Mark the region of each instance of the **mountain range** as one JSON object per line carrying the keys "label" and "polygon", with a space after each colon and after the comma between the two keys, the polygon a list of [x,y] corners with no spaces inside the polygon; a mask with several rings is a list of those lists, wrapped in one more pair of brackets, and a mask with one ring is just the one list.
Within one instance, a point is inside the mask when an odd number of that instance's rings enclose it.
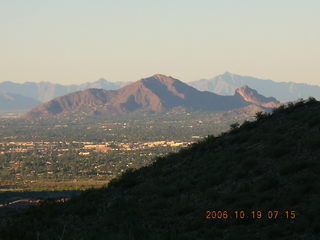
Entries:
{"label": "mountain range", "polygon": [[268,80],[234,74],[227,72],[210,79],[203,79],[195,81],[188,83],[192,86],[200,90],[205,91],[210,91],[222,95],[232,95],[236,89],[242,86],[247,85],[256,90],[262,94],[266,96],[272,96],[278,99],[283,102],[294,101],[300,98],[304,98],[305,99],[311,96],[316,98],[320,98],[320,86],[304,84],[303,83],[285,82],[275,82],[271,80]]}
{"label": "mountain range", "polygon": [[[199,90],[212,92],[221,95],[233,95],[238,88],[246,85],[256,90],[264,96],[272,96],[278,99],[282,102],[290,101],[294,101],[300,98],[307,98],[310,96],[320,99],[320,86],[289,82],[275,82],[271,80],[267,80],[234,74],[227,72],[210,79],[202,79],[197,81],[189,82],[188,84]],[[111,82],[102,78],[95,82],[72,85],[55,84],[48,82],[34,82],[16,83],[7,81],[0,83],[0,91],[17,99],[14,103],[12,100],[8,106],[6,100],[0,97],[0,111],[7,111],[7,109],[14,111],[17,109],[20,111],[26,111],[35,106],[35,100],[38,102],[47,102],[57,97],[78,91],[93,88],[108,90],[116,90],[133,82]],[[18,99],[22,99],[23,97],[27,97],[31,99],[24,99],[23,103],[19,103]],[[29,102],[27,105],[25,101]],[[12,105],[11,109],[8,108]]]}
{"label": "mountain range", "polygon": [[9,93],[0,92],[0,112],[13,111],[19,111],[33,108],[40,104],[41,104],[41,102],[35,99],[21,95]]}
{"label": "mountain range", "polygon": [[277,106],[280,102],[274,98],[267,98],[261,95],[256,91],[246,86],[237,89],[232,96],[223,96],[207,91],[200,91],[188,85],[177,79],[159,74],[150,77],[142,79],[117,90],[89,89],[68,94],[64,96],[56,98],[33,109],[24,116],[28,118],[68,115],[93,115],[120,114],[137,111],[166,112],[179,107],[187,109],[205,111],[216,111],[218,112],[241,108],[252,104],[264,108],[272,108]]}
{"label": "mountain range", "polygon": [[[245,85],[249,86],[265,96],[272,96],[282,101],[294,101],[300,98],[307,98],[311,96],[318,98],[320,98],[320,86],[301,83],[287,82],[275,82],[271,80],[262,79],[248,76],[242,76],[237,74],[233,74],[229,72],[226,72],[210,79],[202,79],[190,82],[188,84],[202,91],[210,91],[220,95],[233,95],[236,89]],[[107,90],[116,90],[132,82],[133,81],[123,82],[112,82],[102,78],[94,82],[86,82],[88,83],[70,85],[56,84],[48,82],[34,82],[16,83],[8,81],[4,82],[0,82],[0,88],[1,92],[13,93],[36,99],[42,102],[45,102],[51,100],[56,97],[65,95],[72,92],[93,88],[99,88]]]}
{"label": "mountain range", "polygon": [[56,97],[65,95],[66,94],[77,91],[92,88],[99,88],[109,90],[113,90],[119,88],[129,83],[121,82],[111,82],[103,78],[91,83],[85,83],[77,85],[68,85],[56,84],[48,82],[34,82],[16,83],[8,81],[0,83],[0,90],[3,92],[12,93],[32,98],[37,100],[41,102],[45,102],[51,100]]}

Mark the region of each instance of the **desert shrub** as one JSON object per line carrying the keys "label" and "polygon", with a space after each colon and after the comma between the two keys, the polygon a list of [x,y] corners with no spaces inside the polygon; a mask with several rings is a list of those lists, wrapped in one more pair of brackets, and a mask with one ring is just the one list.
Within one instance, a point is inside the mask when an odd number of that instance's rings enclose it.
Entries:
{"label": "desert shrub", "polygon": [[230,128],[231,132],[237,130],[239,128],[240,124],[237,122],[232,124],[231,123]]}
{"label": "desert shrub", "polygon": [[273,110],[271,111],[275,114],[285,112],[287,107],[285,107],[287,106],[283,104],[278,107],[276,108],[271,109]]}
{"label": "desert shrub", "polygon": [[234,195],[236,194],[230,193],[232,194],[224,194],[224,197],[222,199],[223,201],[227,206],[234,203],[238,200],[238,196]]}
{"label": "desert shrub", "polygon": [[240,127],[244,129],[251,129],[255,127],[255,123],[247,120],[245,120]]}
{"label": "desert shrub", "polygon": [[291,147],[286,145],[287,144],[282,144],[281,142],[277,142],[278,145],[270,146],[266,148],[266,149],[267,156],[274,158],[279,158],[289,154],[293,152],[292,151]]}
{"label": "desert shrub", "polygon": [[248,157],[247,159],[242,162],[242,167],[246,169],[252,169],[256,167],[258,163],[258,159],[257,161],[256,157]]}
{"label": "desert shrub", "polygon": [[287,175],[291,175],[295,174],[300,171],[301,171],[305,168],[306,164],[302,162],[298,163],[294,161],[290,161],[292,160],[287,158],[282,160],[281,159],[281,163],[279,167],[279,171],[280,175],[284,176]]}
{"label": "desert shrub", "polygon": [[313,127],[318,125],[319,127],[320,125],[320,117],[316,115],[316,116],[313,117],[308,119],[308,123],[309,127]]}
{"label": "desert shrub", "polygon": [[311,97],[309,97],[307,101],[307,103],[314,104],[314,103],[318,103],[319,102],[315,99],[317,98]]}
{"label": "desert shrub", "polygon": [[320,136],[318,135],[316,136],[311,137],[313,138],[308,139],[308,144],[309,148],[313,151],[315,151],[320,149]]}
{"label": "desert shrub", "polygon": [[132,169],[128,169],[125,173],[121,175],[121,177],[114,179],[111,180],[109,184],[110,187],[117,187],[126,188],[130,188],[140,183],[140,181],[138,177],[138,173],[136,170]]}
{"label": "desert shrub", "polygon": [[266,119],[271,115],[269,113],[265,112],[257,112],[255,116],[255,117],[257,121],[261,121]]}
{"label": "desert shrub", "polygon": [[279,183],[278,179],[277,179],[273,177],[266,177],[262,179],[258,182],[257,190],[258,189],[260,191],[265,191],[277,188],[279,185]]}
{"label": "desert shrub", "polygon": [[[254,135],[250,132],[241,132],[241,133],[233,135],[230,140],[230,143],[235,143],[242,144],[250,140],[250,138]],[[233,131],[238,131],[236,130],[235,130]]]}
{"label": "desert shrub", "polygon": [[288,103],[286,108],[287,112],[291,112],[293,109],[294,111],[295,105],[293,102],[290,102]]}
{"label": "desert shrub", "polygon": [[303,98],[299,98],[295,103],[295,107],[298,107],[305,106],[305,103],[304,105],[305,101]]}
{"label": "desert shrub", "polygon": [[206,142],[211,142],[215,141],[216,137],[212,134],[210,135],[208,135],[205,139]]}

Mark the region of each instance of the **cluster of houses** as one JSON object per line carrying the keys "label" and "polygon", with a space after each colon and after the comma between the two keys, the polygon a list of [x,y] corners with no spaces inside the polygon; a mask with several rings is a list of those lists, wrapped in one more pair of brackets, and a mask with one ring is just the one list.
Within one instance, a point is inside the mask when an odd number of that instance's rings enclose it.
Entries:
{"label": "cluster of houses", "polygon": [[85,142],[72,141],[70,142],[48,142],[43,141],[39,142],[0,142],[0,154],[13,153],[25,153],[37,151],[37,153],[46,153],[49,151],[53,151],[58,152],[61,156],[64,152],[73,151],[77,151],[79,155],[85,156],[90,154],[96,152],[121,151],[126,151],[141,150],[158,147],[181,147],[188,146],[191,142],[164,141],[153,141],[147,142],[129,143],[101,142],[103,143]]}

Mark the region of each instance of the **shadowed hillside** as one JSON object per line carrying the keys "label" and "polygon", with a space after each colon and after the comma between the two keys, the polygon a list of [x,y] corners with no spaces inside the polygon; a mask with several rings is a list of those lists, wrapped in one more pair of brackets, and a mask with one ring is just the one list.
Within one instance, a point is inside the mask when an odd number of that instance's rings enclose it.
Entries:
{"label": "shadowed hillside", "polygon": [[[320,199],[320,103],[311,98],[308,102],[299,102],[278,108],[273,114],[257,113],[255,122],[246,122],[240,126],[233,124],[229,132],[217,137],[212,136],[181,151],[158,159],[153,165],[134,171],[129,171],[121,177],[111,182],[107,188],[86,192],[64,204],[48,203],[36,208],[0,219],[0,239],[231,239],[319,239],[320,233],[319,203]],[[212,211],[228,211],[228,218],[212,218]],[[257,214],[253,218],[251,211],[262,212],[261,218]],[[235,211],[239,212],[243,211],[244,217],[240,214],[237,220]]]}

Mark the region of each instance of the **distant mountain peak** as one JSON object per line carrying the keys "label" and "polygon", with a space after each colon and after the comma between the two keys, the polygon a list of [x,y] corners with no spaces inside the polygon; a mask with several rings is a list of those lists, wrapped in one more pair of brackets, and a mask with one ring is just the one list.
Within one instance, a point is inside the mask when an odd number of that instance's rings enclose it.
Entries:
{"label": "distant mountain peak", "polygon": [[247,85],[245,85],[241,87],[236,89],[235,94],[237,94],[241,95],[244,99],[252,97],[255,97],[259,95],[257,91],[253,89],[252,89]]}
{"label": "distant mountain peak", "polygon": [[23,111],[33,108],[40,104],[41,104],[41,102],[29,97],[26,97],[22,95],[5,92],[0,92],[0,112],[3,111],[14,111],[18,110]]}
{"label": "distant mountain peak", "polygon": [[310,96],[320,99],[320,86],[305,84],[301,83],[287,82],[275,82],[269,79],[264,79],[247,76],[244,76],[226,71],[226,72],[215,77],[210,79],[201,79],[197,81],[190,82],[189,84],[199,90],[206,91],[210,91],[220,95],[232,95],[236,89],[241,87],[247,85],[255,89],[260,93],[266,96],[273,96],[281,101],[281,102],[298,100],[296,99],[301,98],[307,98]]}
{"label": "distant mountain peak", "polygon": [[155,74],[150,77],[144,78],[140,81],[137,82],[139,82],[146,87],[150,89],[154,92],[158,92],[162,89],[163,90],[165,89],[170,92],[177,96],[184,98],[185,98],[184,92],[185,93],[186,91],[190,92],[195,91],[197,90],[181,81],[170,76],[168,76],[161,74]]}
{"label": "distant mountain peak", "polygon": [[252,90],[257,91],[255,90],[250,88],[248,85],[245,85],[237,89],[238,90],[248,91]]}
{"label": "distant mountain peak", "polygon": [[227,71],[222,74],[223,75],[233,75],[231,72]]}
{"label": "distant mountain peak", "polygon": [[162,82],[170,82],[179,81],[179,80],[172,78],[174,77],[164,75],[162,74],[155,74],[150,77],[141,79],[144,81],[147,81],[158,80]]}
{"label": "distant mountain peak", "polygon": [[160,78],[172,78],[163,74],[155,74],[151,77],[162,79]]}
{"label": "distant mountain peak", "polygon": [[1,91],[33,98],[41,101],[42,102],[46,102],[55,98],[59,96],[62,96],[76,91],[83,90],[91,88],[99,88],[107,90],[115,90],[120,88],[128,84],[127,82],[112,82],[104,78],[101,78],[94,82],[88,82],[80,84],[64,85],[55,83],[47,82],[34,82],[16,83],[7,81],[5,82],[0,82],[0,87]]}
{"label": "distant mountain peak", "polygon": [[223,74],[219,75],[218,74],[218,78],[220,76],[223,78],[231,78],[235,75],[234,74],[228,71],[224,72]]}
{"label": "distant mountain peak", "polygon": [[96,82],[101,83],[108,83],[109,81],[107,79],[103,78],[99,78]]}
{"label": "distant mountain peak", "polygon": [[236,89],[235,93],[236,95],[240,95],[246,102],[248,102],[265,107],[269,108],[273,108],[279,105],[280,103],[278,100],[272,97],[266,97],[260,94],[254,89],[251,88],[247,85],[245,85],[241,87],[237,89]]}

